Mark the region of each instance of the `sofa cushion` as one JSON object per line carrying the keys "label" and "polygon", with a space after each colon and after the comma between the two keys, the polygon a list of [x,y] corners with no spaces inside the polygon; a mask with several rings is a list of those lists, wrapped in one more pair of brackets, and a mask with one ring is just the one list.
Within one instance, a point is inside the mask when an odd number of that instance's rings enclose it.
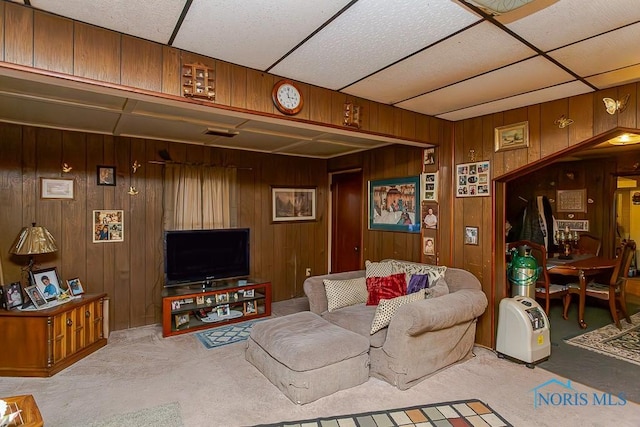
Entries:
{"label": "sofa cushion", "polygon": [[367,305],[377,305],[380,299],[391,299],[406,294],[406,277],[404,273],[399,273],[384,277],[368,277],[366,280],[366,285],[368,292]]}
{"label": "sofa cushion", "polygon": [[445,266],[440,266],[395,260],[388,261],[393,265],[393,272],[396,273],[402,272],[407,275],[406,282],[410,283],[411,276],[417,274],[424,274],[428,276],[430,286],[433,286],[438,279],[444,277],[447,267]]}
{"label": "sofa cushion", "polygon": [[376,310],[376,306],[368,306],[364,304],[359,304],[338,309],[332,312],[325,311],[322,315],[322,318],[338,326],[356,333],[368,339],[371,347],[378,348],[383,346],[385,341],[388,328],[385,328],[372,335],[370,333],[371,326]]}
{"label": "sofa cushion", "polygon": [[407,295],[429,287],[428,275],[424,274],[415,274],[410,276],[410,280],[407,285]]}
{"label": "sofa cushion", "polygon": [[383,328],[387,327],[396,311],[399,307],[405,304],[420,300],[425,298],[425,289],[422,289],[414,293],[390,299],[381,299],[377,308],[371,325],[370,334],[374,334]]}
{"label": "sofa cushion", "polygon": [[327,279],[323,280],[325,288],[328,304],[328,311],[333,311],[339,308],[361,303],[366,303],[368,296],[368,292],[366,284],[366,279],[363,277],[344,280],[335,280]]}
{"label": "sofa cushion", "polygon": [[374,277],[385,277],[390,275],[396,273],[393,263],[389,261],[377,262],[372,262],[366,259],[365,264],[365,278]]}

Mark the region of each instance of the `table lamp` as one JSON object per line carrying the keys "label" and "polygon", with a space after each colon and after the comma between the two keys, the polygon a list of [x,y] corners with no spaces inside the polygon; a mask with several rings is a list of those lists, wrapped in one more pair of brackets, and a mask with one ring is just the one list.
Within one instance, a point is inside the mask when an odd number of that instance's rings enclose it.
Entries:
{"label": "table lamp", "polygon": [[11,248],[9,252],[16,255],[30,255],[29,262],[26,269],[29,273],[32,269],[34,264],[34,255],[56,252],[58,249],[54,238],[51,234],[45,227],[35,225],[37,224],[33,222],[31,226],[22,228]]}

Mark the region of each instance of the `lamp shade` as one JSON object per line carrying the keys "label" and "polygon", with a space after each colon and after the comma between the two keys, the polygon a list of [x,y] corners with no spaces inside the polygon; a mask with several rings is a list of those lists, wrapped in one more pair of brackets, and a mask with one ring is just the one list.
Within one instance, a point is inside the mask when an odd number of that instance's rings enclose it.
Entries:
{"label": "lamp shade", "polygon": [[54,237],[51,234],[45,227],[37,226],[33,223],[31,227],[23,227],[10,250],[10,253],[18,255],[32,255],[50,253],[58,250]]}

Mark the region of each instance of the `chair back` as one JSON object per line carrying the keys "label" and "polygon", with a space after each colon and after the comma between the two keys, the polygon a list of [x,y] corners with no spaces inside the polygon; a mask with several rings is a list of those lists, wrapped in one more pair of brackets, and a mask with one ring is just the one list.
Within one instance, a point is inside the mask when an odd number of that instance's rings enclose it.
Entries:
{"label": "chair back", "polygon": [[531,254],[537,261],[539,272],[537,282],[535,283],[543,285],[546,289],[550,282],[547,267],[547,250],[543,245],[527,240],[521,240],[513,242],[507,242],[507,249],[519,248],[523,246],[528,246],[531,250]]}
{"label": "chair back", "polygon": [[600,256],[601,244],[601,239],[594,235],[586,232],[584,233],[580,233],[579,238],[577,244],[577,249],[578,253],[585,254],[592,254],[596,256]]}
{"label": "chair back", "polygon": [[634,240],[628,240],[630,241],[623,242],[620,248],[620,254],[617,262],[611,277],[610,284],[612,286],[616,286],[621,280],[629,277],[629,269],[631,265],[634,254],[635,256],[636,244]]}

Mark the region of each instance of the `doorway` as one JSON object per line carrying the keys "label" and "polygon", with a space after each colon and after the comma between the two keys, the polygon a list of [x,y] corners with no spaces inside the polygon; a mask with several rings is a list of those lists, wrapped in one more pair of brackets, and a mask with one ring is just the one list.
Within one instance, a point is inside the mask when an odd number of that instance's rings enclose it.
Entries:
{"label": "doorway", "polygon": [[331,179],[331,257],[330,273],[334,273],[362,269],[362,255],[361,251],[362,241],[363,195],[363,176],[361,170],[336,173],[332,174]]}

